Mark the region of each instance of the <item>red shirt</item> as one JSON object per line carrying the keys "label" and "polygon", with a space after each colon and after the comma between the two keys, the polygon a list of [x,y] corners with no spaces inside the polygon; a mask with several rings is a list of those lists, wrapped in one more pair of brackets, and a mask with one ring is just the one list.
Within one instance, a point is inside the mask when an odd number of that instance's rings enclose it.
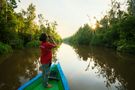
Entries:
{"label": "red shirt", "polygon": [[41,52],[41,57],[40,58],[41,64],[47,64],[51,63],[52,57],[52,50],[51,52],[52,48],[53,48],[57,45],[52,44],[48,42],[42,42],[40,46]]}

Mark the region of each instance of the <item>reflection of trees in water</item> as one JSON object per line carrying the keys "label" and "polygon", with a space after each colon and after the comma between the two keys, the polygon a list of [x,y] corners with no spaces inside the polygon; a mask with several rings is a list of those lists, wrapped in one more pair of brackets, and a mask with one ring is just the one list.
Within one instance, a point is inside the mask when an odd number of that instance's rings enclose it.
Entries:
{"label": "reflection of trees in water", "polygon": [[[37,49],[26,49],[21,51],[19,50],[20,51],[15,51],[13,54],[8,57],[3,58],[3,57],[0,59],[4,59],[4,63],[3,61],[0,65],[0,90],[16,90],[19,86],[35,76],[36,76],[39,71],[39,67],[40,61],[39,63],[40,52],[39,48]],[[56,58],[56,52],[58,49],[57,47],[54,51],[53,49],[53,60],[55,63],[57,59]]]}
{"label": "reflection of trees in water", "polygon": [[28,80],[33,77],[37,74],[37,71],[35,71],[36,65],[37,64],[33,62],[36,62],[38,60],[39,56],[39,50],[35,49],[29,49],[27,50],[17,51],[12,54],[8,59],[7,57],[7,60],[0,65],[0,87],[1,85],[0,89],[3,90],[16,90],[22,83],[27,82],[24,80]]}
{"label": "reflection of trees in water", "polygon": [[91,48],[87,49],[86,50],[86,46],[80,46],[82,47],[76,46],[74,46],[74,49],[75,51],[79,56],[81,58],[85,61],[89,60],[87,59],[93,56],[90,54],[93,54],[88,52],[91,51]]}
{"label": "reflection of trees in water", "polygon": [[[94,64],[93,68],[91,69],[98,68],[98,72],[95,73],[98,73],[100,77],[101,76],[105,78],[106,78],[105,84],[106,82],[106,87],[111,87],[111,85],[116,83],[119,85],[115,87],[119,90],[124,90],[126,89],[131,90],[135,90],[135,86],[133,85],[135,80],[134,74],[135,76],[135,71],[133,70],[135,67],[135,61],[132,59],[135,58],[135,57],[132,57],[132,58],[127,56],[117,55],[117,53],[111,50],[104,48],[99,48],[82,46],[73,46],[75,50],[75,51],[79,56],[81,58],[86,61],[87,60],[89,59],[87,58],[93,58],[90,60],[93,60]],[[128,60],[125,60],[125,58],[126,58],[128,57]],[[88,66],[90,66],[89,63]],[[132,62],[132,66],[131,64]]]}
{"label": "reflection of trees in water", "polygon": [[107,88],[111,87],[111,85],[116,83],[117,84],[120,86],[114,86],[120,89],[117,90],[121,90],[120,87],[123,88],[125,88],[126,84],[126,80],[125,82],[124,80],[121,76],[116,73],[114,68],[109,66],[106,62],[105,64],[97,60],[95,60],[93,61],[97,64],[93,64],[96,66],[93,66],[97,68],[98,66],[98,72],[96,73],[99,73],[99,76],[103,76],[101,77],[106,78],[106,81],[104,81],[106,85]]}

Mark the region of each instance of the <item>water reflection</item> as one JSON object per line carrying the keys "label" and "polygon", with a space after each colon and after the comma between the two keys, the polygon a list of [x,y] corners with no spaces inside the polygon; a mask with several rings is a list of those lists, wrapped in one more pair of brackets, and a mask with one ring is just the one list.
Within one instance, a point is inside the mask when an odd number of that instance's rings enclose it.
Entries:
{"label": "water reflection", "polygon": [[[30,49],[18,50],[12,53],[12,54],[0,56],[0,90],[16,90],[19,86],[23,84],[35,76],[42,71],[40,69],[39,71],[40,63],[40,52],[39,48],[35,49],[36,48],[31,49],[33,48]],[[54,57],[53,61],[55,62],[57,61],[56,56],[56,52],[58,48],[57,48],[53,50],[53,59]]]}
{"label": "water reflection", "polygon": [[37,49],[28,49],[26,50],[27,49],[20,51],[16,51],[11,55],[4,60],[0,65],[0,90],[16,90],[19,86],[27,81],[33,77],[38,73],[36,69],[37,68],[37,64],[39,56],[39,50]]}
{"label": "water reflection", "polygon": [[[89,70],[89,68],[93,69],[97,69],[98,70],[94,73],[98,74],[99,77],[106,78],[104,81],[105,84],[108,89],[114,84],[117,89],[118,90],[135,90],[134,82],[135,78],[135,69],[134,71],[135,65],[135,57],[131,55],[123,55],[112,50],[106,48],[98,47],[94,47],[78,46],[73,46],[75,51],[79,56],[82,60],[87,61],[89,60],[89,62],[85,70],[85,71]],[[90,66],[92,62],[93,62],[92,66]]]}
{"label": "water reflection", "polygon": [[[54,49],[54,62],[56,62],[58,58],[64,71],[67,78],[69,82],[71,90],[135,90],[135,84],[134,86],[135,76],[135,69],[134,71],[135,65],[135,56],[125,54],[117,53],[114,51],[106,48],[98,47],[75,46],[72,47],[68,45],[62,44],[59,49],[56,55],[57,48],[55,51]],[[39,56],[40,52],[39,49],[24,49],[26,50],[19,51],[15,51],[13,54],[4,56],[0,56],[0,90],[16,90],[19,86],[27,81],[36,75],[41,71],[39,69],[40,65],[39,60]]]}

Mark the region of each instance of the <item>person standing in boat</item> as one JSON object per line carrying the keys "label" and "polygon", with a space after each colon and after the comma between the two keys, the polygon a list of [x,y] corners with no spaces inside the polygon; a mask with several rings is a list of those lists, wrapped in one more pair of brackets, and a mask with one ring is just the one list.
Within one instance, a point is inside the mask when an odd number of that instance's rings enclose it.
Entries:
{"label": "person standing in boat", "polygon": [[[41,54],[40,61],[42,65],[42,70],[43,82],[43,86],[48,88],[52,87],[52,85],[48,83],[48,77],[50,72],[50,68],[52,61],[52,49],[56,47],[57,46],[55,42],[54,42],[50,36],[48,36],[44,33],[42,33],[39,39],[41,42],[40,46]],[[53,43],[48,42],[47,39],[51,39]]]}

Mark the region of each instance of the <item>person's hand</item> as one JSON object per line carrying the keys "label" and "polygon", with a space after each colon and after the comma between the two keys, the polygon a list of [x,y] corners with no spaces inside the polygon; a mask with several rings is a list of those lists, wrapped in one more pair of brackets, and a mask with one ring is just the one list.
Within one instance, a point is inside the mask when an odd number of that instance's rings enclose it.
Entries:
{"label": "person's hand", "polygon": [[48,38],[51,38],[50,34],[49,36],[48,34]]}

